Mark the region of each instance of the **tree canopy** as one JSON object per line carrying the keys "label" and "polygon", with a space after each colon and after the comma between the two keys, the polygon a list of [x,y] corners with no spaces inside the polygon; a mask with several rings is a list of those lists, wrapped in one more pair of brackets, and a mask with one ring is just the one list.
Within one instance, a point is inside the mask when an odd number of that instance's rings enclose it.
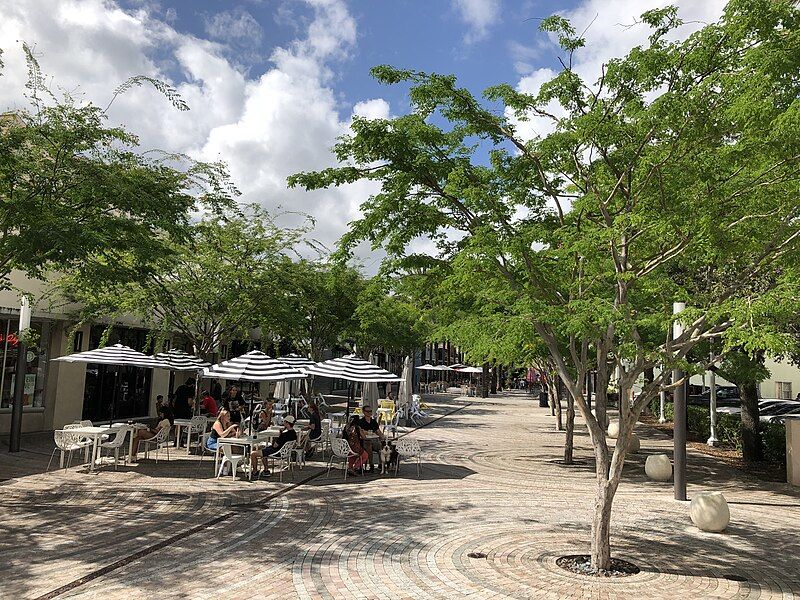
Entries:
{"label": "tree canopy", "polygon": [[[584,81],[572,67],[572,58],[585,44],[569,23],[559,16],[544,20],[542,30],[556,34],[563,51],[561,71],[532,95],[502,84],[488,89],[481,100],[448,76],[382,66],[372,71],[385,84],[409,83],[412,112],[392,119],[354,119],[352,135],[343,137],[334,150],[342,166],[292,176],[289,183],[315,189],[369,179],[380,182],[382,189],[362,205],[363,214],[342,241],[345,254],[363,239],[386,249],[395,266],[424,260],[406,253],[410,243],[422,235],[438,241],[437,259],[459,264],[444,280],[470,275],[469,289],[496,299],[542,339],[559,374],[585,417],[595,449],[598,486],[592,548],[593,566],[608,567],[610,513],[635,419],[663,383],[667,368],[647,384],[631,405],[622,402],[620,434],[613,450],[606,443],[603,423],[588,409],[583,381],[591,364],[598,370],[598,404],[605,406],[607,385],[615,368],[626,391],[641,374],[661,364],[680,364],[696,344],[739,326],[756,296],[763,297],[771,288],[752,290],[749,282],[774,265],[797,260],[798,218],[798,70],[800,59],[797,6],[790,2],[732,0],[719,20],[680,40],[671,34],[682,23],[674,7],[645,12],[641,21],[653,30],[648,43],[604,65],[599,81]],[[667,338],[674,300],[688,301],[683,334],[673,341]],[[528,140],[522,137],[517,122],[536,118],[548,132]],[[692,280],[712,273],[714,283],[692,297]],[[737,277],[716,277],[726,271]]]}

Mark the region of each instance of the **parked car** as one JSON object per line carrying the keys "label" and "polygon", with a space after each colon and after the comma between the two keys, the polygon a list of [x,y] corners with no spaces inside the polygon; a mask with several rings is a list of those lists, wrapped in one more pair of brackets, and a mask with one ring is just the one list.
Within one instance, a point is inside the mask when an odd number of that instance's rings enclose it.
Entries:
{"label": "parked car", "polygon": [[[740,405],[740,396],[738,387],[734,386],[717,386],[716,391],[717,407],[728,406],[736,407]],[[691,405],[706,406],[710,406],[710,390],[706,390],[704,393],[697,395],[690,395],[687,399],[687,404]]]}
{"label": "parked car", "polygon": [[773,418],[789,414],[795,414],[795,411],[800,411],[800,402],[787,400],[781,402],[772,404],[764,408],[759,410],[759,417],[762,422],[774,422]]}
{"label": "parked car", "polygon": [[[800,418],[800,403],[798,403],[798,406],[793,408],[789,411],[779,415],[772,416],[766,417],[767,422],[772,423],[784,423],[786,418],[791,418],[793,417]],[[763,417],[761,420],[764,421]]]}

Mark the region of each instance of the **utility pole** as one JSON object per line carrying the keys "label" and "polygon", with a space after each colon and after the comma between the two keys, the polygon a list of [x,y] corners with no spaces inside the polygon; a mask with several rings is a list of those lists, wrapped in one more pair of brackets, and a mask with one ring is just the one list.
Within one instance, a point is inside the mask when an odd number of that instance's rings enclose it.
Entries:
{"label": "utility pole", "polygon": [[17,353],[17,360],[13,401],[12,408],[10,433],[9,452],[20,452],[22,423],[23,401],[27,368],[27,348],[24,341],[26,330],[30,328],[30,305],[27,297],[23,296],[21,301]]}
{"label": "utility pole", "polygon": [[[674,459],[674,499],[683,501],[687,500],[686,481],[686,453],[687,431],[686,382],[684,381],[674,389],[673,394],[674,398],[673,447]],[[673,339],[677,340],[683,334],[683,325],[676,319],[673,323]],[[681,369],[674,369],[673,374],[673,382],[682,381],[686,375]],[[673,314],[677,315],[685,309],[685,302],[674,302],[673,307]]]}

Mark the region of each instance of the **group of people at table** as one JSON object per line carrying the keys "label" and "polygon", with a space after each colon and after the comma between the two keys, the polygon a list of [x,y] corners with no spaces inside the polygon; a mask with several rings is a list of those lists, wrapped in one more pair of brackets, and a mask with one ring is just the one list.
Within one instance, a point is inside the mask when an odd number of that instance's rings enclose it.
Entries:
{"label": "group of people at table", "polygon": [[[212,452],[217,450],[220,438],[236,437],[244,432],[242,426],[247,410],[237,386],[230,386],[219,404],[208,390],[201,393],[200,411],[215,420],[205,442],[205,447]],[[363,409],[363,416],[353,415],[343,429],[341,435],[348,442],[353,453],[348,459],[348,474],[357,475],[364,465],[369,464],[368,472],[374,472],[374,452],[379,452],[386,441],[385,435],[372,413],[372,408],[366,405]],[[175,418],[188,418],[194,413],[194,379],[189,379],[176,390],[173,403],[164,403],[162,395],[157,397],[157,407],[159,420],[155,427],[138,430],[135,434],[133,452],[137,457],[140,442],[155,437],[164,428],[172,428]],[[296,420],[291,414],[282,418],[283,425],[278,436],[261,448],[253,449],[250,454],[251,471],[255,476],[260,458],[264,468],[257,474],[259,478],[269,477],[270,473],[267,463],[270,458],[276,457],[287,442],[298,442],[298,434],[295,428]],[[306,457],[311,457],[322,435],[321,416],[318,406],[313,402],[307,401],[309,415],[308,424],[301,431],[308,431],[303,449]],[[271,394],[253,416],[253,431],[262,432],[273,426],[275,398]]]}

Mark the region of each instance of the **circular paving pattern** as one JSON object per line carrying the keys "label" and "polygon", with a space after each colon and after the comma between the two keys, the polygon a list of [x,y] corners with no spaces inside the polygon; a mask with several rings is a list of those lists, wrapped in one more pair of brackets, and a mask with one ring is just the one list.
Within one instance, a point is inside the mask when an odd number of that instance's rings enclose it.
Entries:
{"label": "circular paving pattern", "polygon": [[[559,437],[543,432],[553,425],[550,417],[526,398],[515,396],[484,401],[412,434],[424,449],[422,477],[417,479],[416,465],[402,464],[399,476],[342,477],[339,471],[291,489],[291,482],[252,482],[195,477],[195,465],[184,458],[149,466],[148,475],[108,471],[91,478],[71,472],[32,477],[5,486],[0,516],[20,524],[1,540],[8,579],[0,581],[17,598],[34,598],[92,572],[96,575],[58,597],[93,598],[207,597],[211,594],[230,600],[261,598],[586,598],[789,598],[800,592],[797,558],[800,554],[800,498],[781,486],[747,481],[717,465],[703,464],[690,452],[690,466],[703,468],[690,473],[690,494],[711,487],[724,489],[731,508],[731,526],[725,534],[705,534],[692,526],[686,504],[673,501],[670,486],[644,481],[638,462],[628,465],[615,504],[612,531],[612,556],[635,563],[642,571],[629,577],[604,578],[567,572],[556,563],[560,556],[587,553],[594,500],[594,469],[586,435],[576,435],[576,458],[587,463],[569,466],[554,464],[562,455]],[[642,431],[644,451],[663,450],[667,443]],[[313,463],[294,479],[298,483],[321,466]],[[108,572],[97,571],[123,557],[131,559]]]}

